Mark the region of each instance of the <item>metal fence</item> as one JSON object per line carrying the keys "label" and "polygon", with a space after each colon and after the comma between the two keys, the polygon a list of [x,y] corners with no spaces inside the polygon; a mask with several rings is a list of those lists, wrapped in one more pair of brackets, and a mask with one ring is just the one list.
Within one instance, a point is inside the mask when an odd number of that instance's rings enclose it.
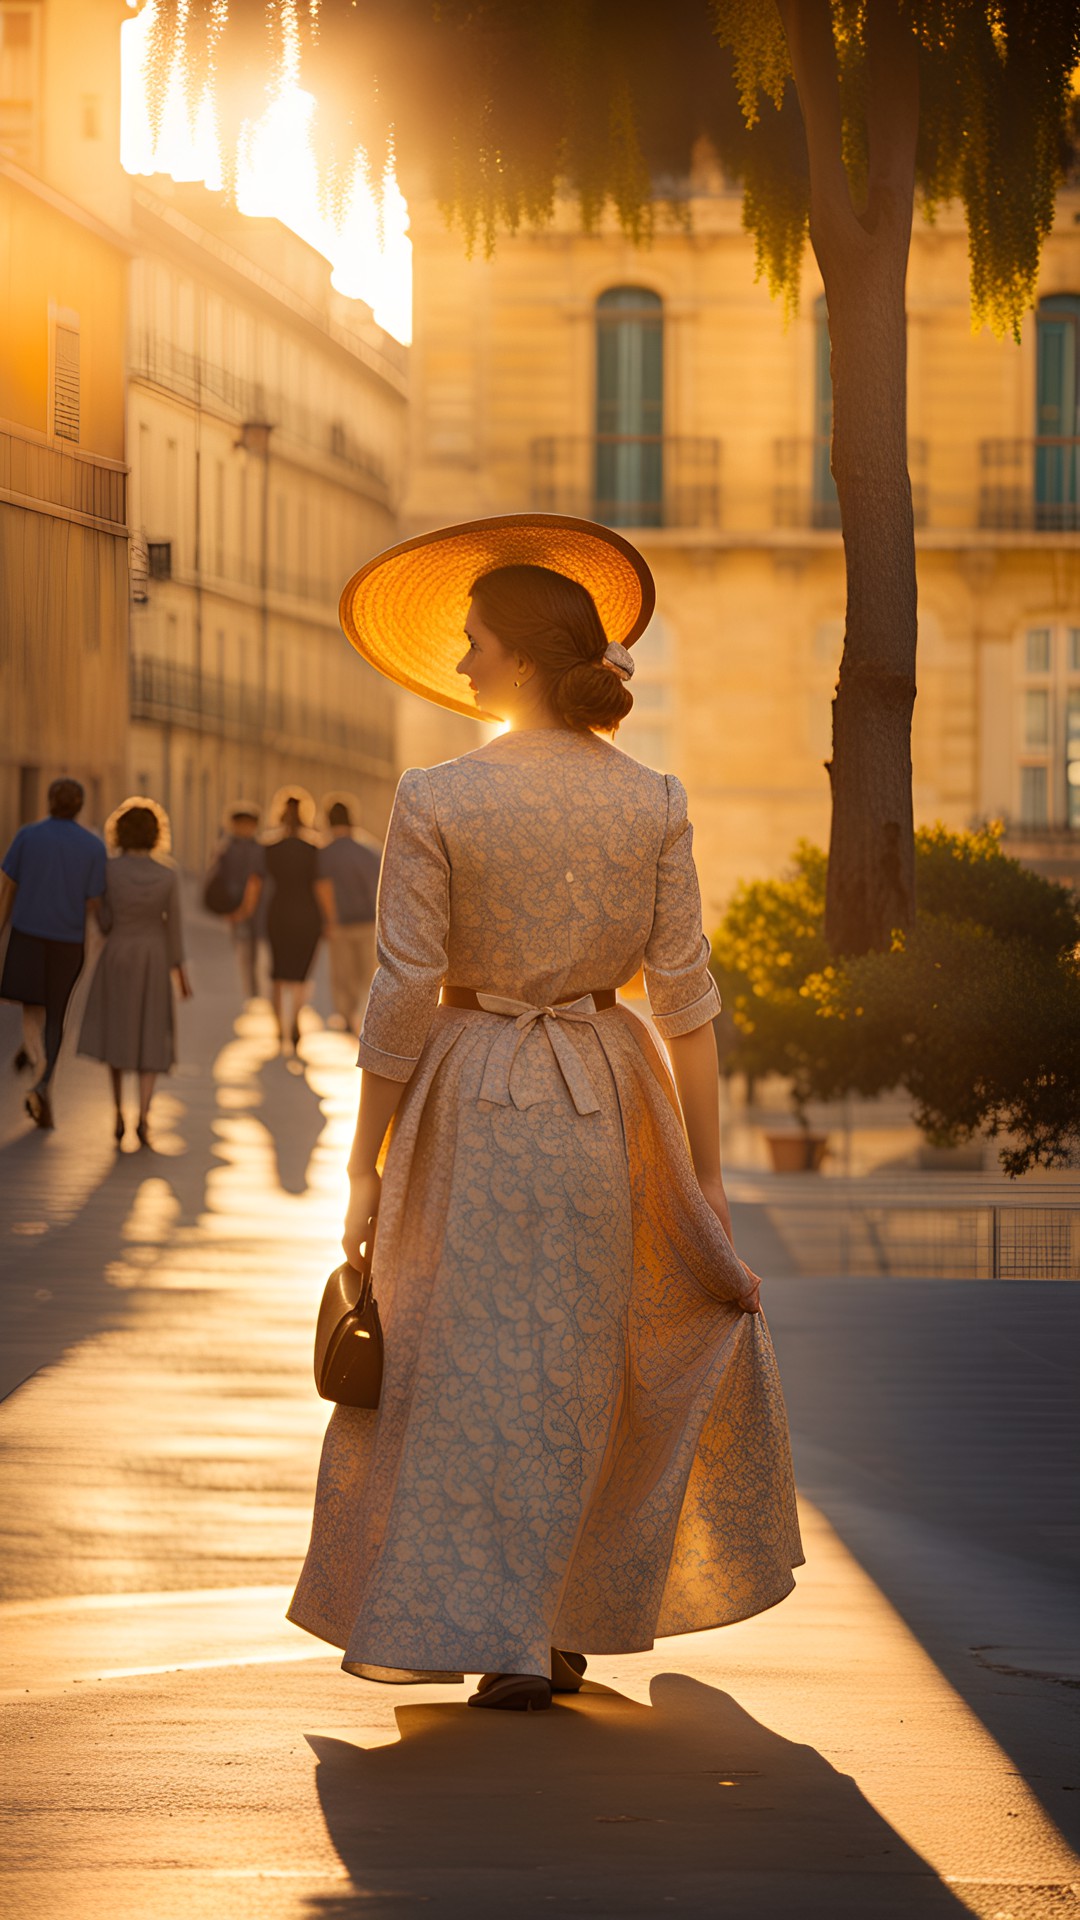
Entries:
{"label": "metal fence", "polygon": [[[828,1276],[1013,1280],[1080,1280],[1080,1198],[1050,1205],[1020,1204],[970,1198],[955,1204],[913,1204],[908,1199],[839,1202],[827,1189],[838,1183],[819,1180],[820,1195],[774,1191],[756,1195],[790,1262],[787,1271],[800,1276]],[[788,1176],[785,1185],[813,1180],[816,1176]]]}

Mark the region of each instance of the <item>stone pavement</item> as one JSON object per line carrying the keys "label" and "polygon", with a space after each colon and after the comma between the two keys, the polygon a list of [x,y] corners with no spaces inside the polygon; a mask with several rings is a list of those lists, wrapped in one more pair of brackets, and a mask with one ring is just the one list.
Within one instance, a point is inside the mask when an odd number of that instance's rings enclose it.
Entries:
{"label": "stone pavement", "polygon": [[[538,1718],[468,1713],[461,1688],[380,1689],[342,1676],[335,1654],[285,1624],[282,1613],[304,1544],[324,1409],[310,1385],[311,1317],[337,1244],[344,1153],[357,1095],[349,1045],[310,1015],[301,1073],[276,1059],[265,1007],[240,1013],[221,929],[193,917],[195,1000],[181,1011],[183,1066],[162,1092],[154,1154],[114,1153],[103,1068],[64,1058],[55,1136],[27,1132],[14,1079],[0,1084],[0,1222],[4,1237],[0,1659],[7,1775],[5,1913],[84,1920],[354,1920],[422,1908],[435,1916],[728,1914],[734,1920],[921,1920],[950,1915],[1046,1920],[1080,1913],[1077,1729],[1075,1349],[1080,1293],[1069,1284],[778,1280],[767,1293],[789,1398],[809,1560],[793,1598],[758,1621],[591,1663],[587,1689]],[[744,1210],[736,1236],[766,1244],[760,1219]],[[14,1047],[14,1018],[1,1009],[0,1060]]]}

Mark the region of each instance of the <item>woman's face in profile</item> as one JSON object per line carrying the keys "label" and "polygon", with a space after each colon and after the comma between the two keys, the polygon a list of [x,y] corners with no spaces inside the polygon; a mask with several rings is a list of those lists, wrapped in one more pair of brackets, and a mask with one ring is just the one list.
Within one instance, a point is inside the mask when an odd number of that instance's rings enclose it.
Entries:
{"label": "woman's face in profile", "polygon": [[514,683],[521,678],[521,663],[515,655],[508,651],[481,618],[473,601],[470,606],[465,625],[467,648],[455,671],[466,677],[480,710],[502,719],[508,718],[520,700],[520,690]]}

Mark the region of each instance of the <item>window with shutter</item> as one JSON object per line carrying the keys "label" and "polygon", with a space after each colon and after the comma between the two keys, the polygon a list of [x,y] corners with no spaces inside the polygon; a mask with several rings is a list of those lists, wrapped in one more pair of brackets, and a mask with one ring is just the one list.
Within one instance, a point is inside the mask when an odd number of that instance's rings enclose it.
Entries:
{"label": "window with shutter", "polygon": [[56,435],[77,443],[80,436],[80,339],[78,331],[69,326],[57,323],[54,333],[53,429]]}

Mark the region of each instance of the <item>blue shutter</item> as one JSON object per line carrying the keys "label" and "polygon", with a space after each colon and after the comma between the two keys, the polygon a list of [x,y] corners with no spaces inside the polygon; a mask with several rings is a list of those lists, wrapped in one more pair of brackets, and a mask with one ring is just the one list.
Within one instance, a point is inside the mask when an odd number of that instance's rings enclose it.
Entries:
{"label": "blue shutter", "polygon": [[1035,514],[1037,527],[1068,528],[1078,526],[1078,397],[1078,352],[1080,348],[1080,297],[1067,295],[1049,297],[1041,302],[1038,310],[1035,451]]}
{"label": "blue shutter", "polygon": [[597,302],[596,353],[596,436],[594,470],[594,511],[597,519],[614,526],[656,526],[663,523],[663,323],[661,298],[645,288],[621,287],[606,291]]}
{"label": "blue shutter", "polygon": [[840,525],[839,503],[831,467],[831,449],[833,414],[830,355],[831,349],[826,301],[823,295],[816,300],[814,313],[815,335],[815,384],[812,465],[812,518],[814,526],[834,528]]}

